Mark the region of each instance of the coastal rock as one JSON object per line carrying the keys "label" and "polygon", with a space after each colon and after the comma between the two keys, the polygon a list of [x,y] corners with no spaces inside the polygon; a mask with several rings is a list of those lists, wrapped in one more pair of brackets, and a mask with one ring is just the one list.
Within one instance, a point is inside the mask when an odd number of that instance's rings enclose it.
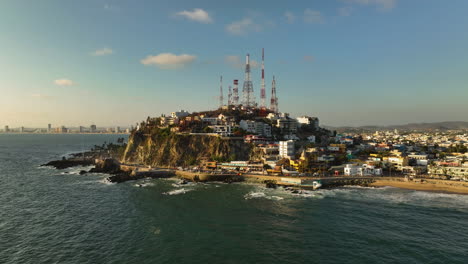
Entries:
{"label": "coastal rock", "polygon": [[120,168],[120,164],[117,160],[113,159],[105,159],[103,160],[97,160],[96,163],[95,168],[93,168],[88,172],[95,173],[105,173],[114,174],[119,173],[121,172]]}
{"label": "coastal rock", "polygon": [[45,164],[41,165],[42,166],[51,166],[56,168],[57,169],[64,169],[77,166],[89,166],[94,164],[94,160],[86,159],[68,159],[62,158],[62,160],[59,160],[51,161]]}

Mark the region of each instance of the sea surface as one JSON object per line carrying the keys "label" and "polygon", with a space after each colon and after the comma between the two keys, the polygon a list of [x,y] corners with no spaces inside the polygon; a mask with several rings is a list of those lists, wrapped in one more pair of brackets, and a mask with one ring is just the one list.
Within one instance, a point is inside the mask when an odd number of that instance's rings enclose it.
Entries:
{"label": "sea surface", "polygon": [[257,185],[216,183],[179,185],[177,180],[171,179],[142,180],[117,184],[106,183],[104,174],[77,175],[81,167],[62,170],[40,167],[45,162],[107,142],[115,142],[119,135],[16,135],[0,134],[0,263],[244,263],[468,263],[468,196],[404,190],[389,187],[380,189],[351,187],[295,195],[281,189],[271,190]]}

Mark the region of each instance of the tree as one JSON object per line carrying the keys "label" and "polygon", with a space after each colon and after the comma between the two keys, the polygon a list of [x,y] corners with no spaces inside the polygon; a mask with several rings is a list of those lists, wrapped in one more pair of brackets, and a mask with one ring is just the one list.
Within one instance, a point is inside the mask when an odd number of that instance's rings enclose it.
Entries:
{"label": "tree", "polygon": [[213,133],[214,130],[210,127],[209,126],[205,126],[207,127],[203,128],[203,132],[206,133]]}

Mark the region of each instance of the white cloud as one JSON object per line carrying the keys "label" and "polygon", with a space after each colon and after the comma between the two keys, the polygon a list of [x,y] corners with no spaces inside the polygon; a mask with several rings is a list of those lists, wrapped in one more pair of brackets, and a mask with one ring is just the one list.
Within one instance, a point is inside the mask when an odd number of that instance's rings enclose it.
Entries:
{"label": "white cloud", "polygon": [[363,5],[375,5],[380,10],[384,10],[384,11],[393,9],[396,6],[397,0],[344,0],[349,3],[353,3]]}
{"label": "white cloud", "polygon": [[314,24],[323,24],[325,21],[320,11],[318,11],[310,9],[305,9],[304,14],[304,22]]}
{"label": "white cloud", "polygon": [[110,48],[105,48],[97,50],[92,53],[95,56],[103,56],[113,54],[113,50]]}
{"label": "white cloud", "polygon": [[196,60],[196,56],[192,55],[184,54],[178,55],[170,53],[163,53],[156,55],[150,55],[140,61],[143,64],[149,66],[153,65],[158,67],[162,69],[177,69],[182,68]]}
{"label": "white cloud", "polygon": [[231,23],[226,26],[226,31],[231,34],[236,35],[245,35],[250,32],[258,32],[262,30],[263,30],[263,26],[259,24],[258,24],[251,18],[244,18],[244,19],[237,21]]}
{"label": "white cloud", "polygon": [[[232,67],[236,68],[241,69],[245,67],[245,61],[240,58],[239,56],[235,55],[229,55],[225,57],[225,62]],[[250,59],[250,64],[251,68],[255,68],[259,67],[260,64],[255,60]]]}
{"label": "white cloud", "polygon": [[286,11],[284,15],[286,19],[287,23],[291,24],[294,23],[295,19],[296,19],[295,15],[291,12],[290,11]]}
{"label": "white cloud", "polygon": [[338,9],[338,14],[341,16],[350,16],[353,10],[353,8],[349,6],[345,6],[347,7],[342,7]]}
{"label": "white cloud", "polygon": [[55,84],[59,86],[71,86],[75,83],[74,82],[68,79],[58,79],[54,81]]}
{"label": "white cloud", "polygon": [[204,10],[199,8],[196,8],[191,11],[186,10],[176,13],[176,16],[181,16],[186,18],[190,20],[202,23],[211,23],[214,21],[213,20],[208,13]]}

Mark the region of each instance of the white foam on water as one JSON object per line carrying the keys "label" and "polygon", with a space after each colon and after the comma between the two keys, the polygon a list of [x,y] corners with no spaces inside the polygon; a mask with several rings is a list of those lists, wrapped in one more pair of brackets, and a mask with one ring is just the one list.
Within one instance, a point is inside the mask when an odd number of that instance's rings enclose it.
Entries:
{"label": "white foam on water", "polygon": [[188,182],[184,184],[176,183],[171,184],[172,186],[178,188],[186,186],[192,186],[197,184],[193,182]]}
{"label": "white foam on water", "polygon": [[107,178],[109,177],[106,177],[108,176],[104,177],[98,181],[100,183],[106,185],[116,185],[117,183],[110,182]]}
{"label": "white foam on water", "polygon": [[265,198],[272,200],[284,200],[284,198],[279,196],[266,196]]}
{"label": "white foam on water", "polygon": [[249,192],[248,194],[244,195],[244,197],[246,200],[255,198],[259,198],[267,196],[264,194],[266,193],[260,192]]}
{"label": "white foam on water", "polygon": [[145,182],[141,183],[137,183],[132,186],[136,187],[150,187],[155,185],[155,183],[151,182]]}
{"label": "white foam on water", "polygon": [[188,189],[182,188],[183,189],[178,189],[171,191],[165,192],[162,194],[169,195],[175,195],[184,194],[192,190]]}

